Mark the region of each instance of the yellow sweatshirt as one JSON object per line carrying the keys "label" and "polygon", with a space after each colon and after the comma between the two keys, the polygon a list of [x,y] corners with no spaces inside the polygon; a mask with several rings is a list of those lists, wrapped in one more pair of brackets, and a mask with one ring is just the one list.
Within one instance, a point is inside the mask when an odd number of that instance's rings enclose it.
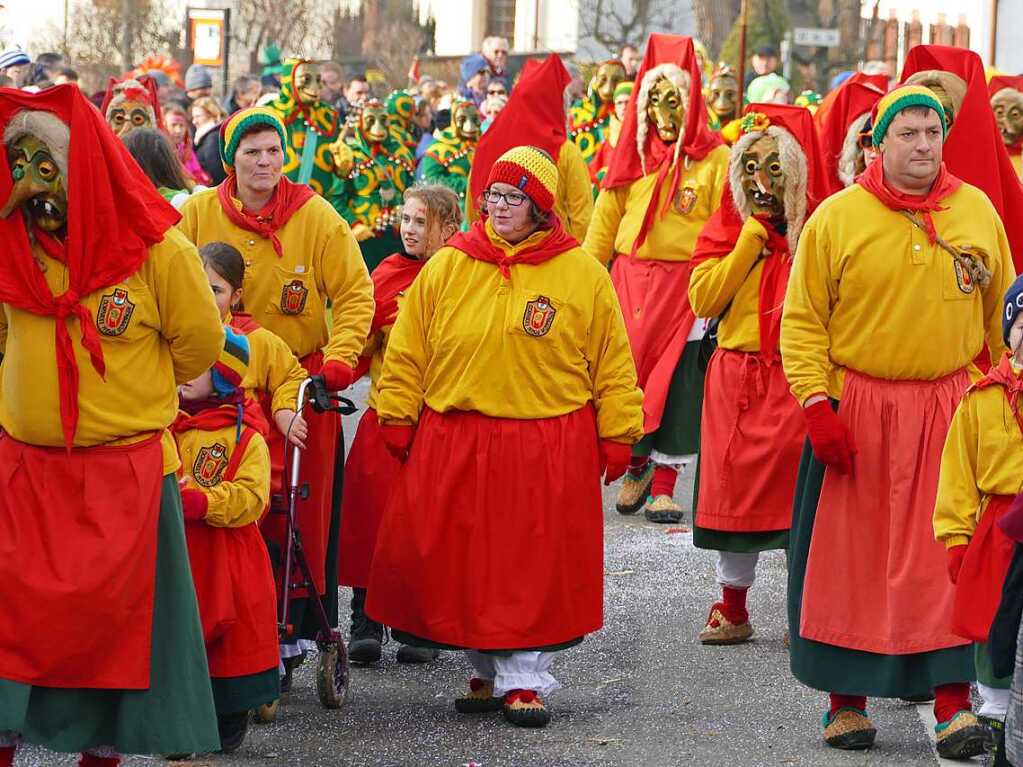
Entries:
{"label": "yellow sweatshirt", "polygon": [[709,259],[694,267],[689,286],[689,300],[694,311],[698,317],[716,317],[727,308],[726,314],[721,318],[718,328],[718,345],[724,349],[755,353],[760,350],[759,313],[759,292],[763,263],[761,256],[768,234],[760,222],[751,217],[745,222],[732,252],[720,258]]}
{"label": "yellow sweatshirt", "polygon": [[[363,352],[363,356],[370,356],[370,366],[369,370],[370,386],[367,398],[367,408],[377,409],[378,386],[383,368],[385,354],[390,336],[395,325],[391,324],[383,327],[369,337]],[[397,298],[400,311],[404,303],[404,295]]]}
{"label": "yellow sweatshirt", "polygon": [[[175,229],[170,229],[162,241],[150,248],[149,256],[137,272],[121,283],[85,296],[82,302],[99,328],[106,373],[101,379],[80,342],[81,333],[77,319],[67,321],[79,371],[78,399],[79,417],[73,445],[80,447],[134,443],[155,433],[163,433],[165,475],[178,468],[176,449],[166,428],[174,421],[178,408],[177,385],[191,380],[212,367],[223,347],[223,328],[206,277],[193,245]],[[0,367],[0,426],[17,440],[39,446],[64,446],[60,415],[54,317],[34,315],[4,303],[1,312],[4,362]],[[59,295],[67,289],[67,268],[37,247],[34,252],[52,292]]]}
{"label": "yellow sweatshirt", "polygon": [[[234,225],[222,211],[216,188],[190,196],[182,209],[181,231],[198,247],[213,241],[224,241],[236,247],[244,256],[246,268],[243,286],[246,309],[261,326],[281,337],[300,359],[323,348],[326,360],[336,360],[354,367],[365,340],[374,311],[372,286],[357,243],[347,224],[325,199],[317,195],[304,204],[277,233],[283,247],[283,258],[277,256],[270,240]],[[332,328],[328,329],[327,302],[332,305]]]}
{"label": "yellow sweatshirt", "polygon": [[205,522],[211,526],[235,528],[252,524],[260,519],[269,502],[270,490],[270,456],[264,437],[255,432],[250,439],[232,480],[224,482],[223,475],[236,449],[236,427],[232,425],[216,430],[193,429],[174,434],[181,457],[183,475],[189,478],[188,488],[201,491],[207,496],[208,510]]}
{"label": "yellow sweatshirt", "polygon": [[[504,279],[496,266],[476,259],[447,246],[431,258],[409,290],[388,341],[376,402],[381,421],[415,423],[424,404],[436,411],[476,411],[491,417],[526,419],[554,417],[574,412],[592,401],[596,410],[600,437],[632,444],[642,436],[642,399],[620,309],[608,273],[578,247],[538,265],[511,265],[511,280]],[[514,247],[497,236],[487,223],[487,233],[493,243],[512,256],[547,235],[538,232]]]}
{"label": "yellow sweatshirt", "polygon": [[[669,261],[687,261],[691,259],[696,239],[706,222],[719,206],[728,172],[729,150],[721,145],[711,151],[703,160],[693,163],[683,157],[680,161],[686,163],[677,190],[671,190],[673,202],[662,218],[659,213],[644,242],[637,252],[636,258]],[[636,239],[652,195],[657,173],[651,173],[628,185],[600,191],[583,247],[592,256],[602,263],[608,264],[616,254],[629,254]],[[658,203],[659,212],[662,199],[666,189]]]}
{"label": "yellow sweatshirt", "polygon": [[813,394],[826,393],[841,398],[845,367],[887,380],[935,380],[968,366],[988,341],[993,359],[998,359],[1003,349],[1001,322],[1002,297],[1015,275],[1003,224],[983,191],[965,183],[941,203],[948,209],[932,213],[937,233],[950,245],[980,248],[994,277],[986,290],[959,278],[951,255],[937,245],[929,244],[926,234],[859,185],[853,185],[825,200],[808,220],[800,236],[784,306],[781,334],[782,361],[793,394],[801,404]]}
{"label": "yellow sweatshirt", "polygon": [[[241,387],[250,398],[257,400],[263,395],[271,395],[271,412],[275,413],[281,409],[296,410],[299,387],[308,375],[288,346],[281,338],[264,328],[260,327],[248,332],[244,331],[250,345],[249,362]],[[232,320],[230,314],[225,320],[225,324],[231,324]]]}
{"label": "yellow sweatshirt", "polygon": [[1015,495],[1023,489],[1023,434],[1009,405],[1002,386],[992,385],[982,389],[969,391],[959,404],[952,420],[943,450],[933,522],[936,539],[950,547],[969,543],[992,495]]}
{"label": "yellow sweatshirt", "polygon": [[[554,212],[562,222],[566,230],[581,242],[585,236],[593,214],[592,188],[586,164],[578,147],[573,141],[569,140],[562,145],[557,161],[558,177],[557,193],[554,203]],[[465,204],[466,219],[470,225],[480,218],[477,200],[472,200],[467,197]],[[470,187],[472,171],[470,171]]]}

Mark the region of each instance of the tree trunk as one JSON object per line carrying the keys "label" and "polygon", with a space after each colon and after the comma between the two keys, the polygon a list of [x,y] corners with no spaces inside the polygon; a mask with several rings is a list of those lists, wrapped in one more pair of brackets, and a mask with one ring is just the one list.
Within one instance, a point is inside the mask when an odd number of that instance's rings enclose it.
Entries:
{"label": "tree trunk", "polygon": [[134,65],[133,45],[134,35],[135,10],[132,0],[121,0],[121,23],[122,21],[120,53],[123,71],[130,71]]}
{"label": "tree trunk", "polygon": [[700,39],[707,47],[715,59],[719,56],[721,47],[739,13],[741,0],[694,0],[694,8],[696,15],[698,32]]}

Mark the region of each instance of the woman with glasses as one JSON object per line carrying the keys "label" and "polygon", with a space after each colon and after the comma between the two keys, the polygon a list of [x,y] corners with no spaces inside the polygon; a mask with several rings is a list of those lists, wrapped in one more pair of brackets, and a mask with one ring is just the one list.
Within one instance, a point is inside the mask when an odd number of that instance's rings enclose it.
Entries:
{"label": "woman with glasses", "polygon": [[524,727],[544,727],[551,716],[540,698],[560,686],[549,671],[556,651],[573,645],[602,626],[603,520],[599,476],[611,482],[625,472],[632,444],[642,435],[641,397],[618,303],[606,269],[583,252],[552,211],[558,180],[556,166],[548,154],[530,145],[507,150],[492,166],[482,197],[482,217],[468,232],[456,234],[424,267],[408,291],[391,334],[377,391],[377,412],[385,445],[404,463],[382,519],[370,572],[366,613],[391,628],[401,642],[465,651],[474,671],[467,690],[454,704],[465,715],[502,711],[509,722]]}

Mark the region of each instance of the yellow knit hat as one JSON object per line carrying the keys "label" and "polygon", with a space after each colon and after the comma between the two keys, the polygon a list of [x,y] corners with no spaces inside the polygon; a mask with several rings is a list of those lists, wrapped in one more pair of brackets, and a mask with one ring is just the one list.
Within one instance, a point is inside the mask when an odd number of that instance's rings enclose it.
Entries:
{"label": "yellow knit hat", "polygon": [[492,167],[487,182],[487,188],[496,182],[505,183],[518,188],[532,200],[541,211],[548,212],[552,209],[557,191],[558,177],[557,167],[548,153],[541,149],[531,146],[519,146],[511,149],[502,154]]}
{"label": "yellow knit hat", "polygon": [[933,91],[923,86],[915,85],[905,85],[894,89],[880,99],[877,105],[872,136],[874,146],[879,146],[884,137],[892,121],[899,112],[911,106],[921,106],[929,108],[936,112],[942,122],[943,134],[947,134],[947,128],[943,107]]}

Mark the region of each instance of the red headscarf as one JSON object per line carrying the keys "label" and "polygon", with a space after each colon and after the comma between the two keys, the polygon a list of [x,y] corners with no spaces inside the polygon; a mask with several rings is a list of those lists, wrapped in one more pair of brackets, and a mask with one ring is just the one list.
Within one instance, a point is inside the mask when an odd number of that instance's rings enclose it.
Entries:
{"label": "red headscarf", "polygon": [[[163,131],[164,127],[161,107],[158,92],[158,85],[150,75],[142,75],[135,78],[144,88],[142,92],[130,91],[124,95],[133,100],[148,104],[154,110],[154,128]],[[105,120],[109,106],[114,97],[114,87],[121,81],[114,77],[110,77],[100,111]]]}
{"label": "red headscarf", "polygon": [[564,102],[564,90],[571,81],[571,77],[557,54],[552,54],[544,61],[527,60],[519,81],[514,88],[507,104],[479,140],[472,163],[470,201],[476,201],[485,188],[492,166],[503,153],[517,146],[529,145],[545,150],[556,163],[561,149],[567,138]]}
{"label": "red headscarf", "polygon": [[[702,78],[696,59],[692,38],[674,35],[655,34],[648,38],[645,55],[635,80],[637,87],[633,90],[602,188],[610,189],[634,182],[646,174],[657,173],[655,186],[637,236],[632,247],[632,256],[641,247],[658,213],[657,208],[665,185],[672,190],[678,186],[685,158],[698,161],[722,143],[720,136],[709,128],[706,107],[701,88]],[[673,63],[689,74],[690,82],[682,149],[679,161],[672,167],[675,145],[666,143],[652,129],[648,132],[643,158],[638,154],[637,139],[638,119],[646,119],[646,115],[637,115],[637,101],[643,79],[648,71],[661,64]],[[659,213],[663,217],[671,203],[672,194],[665,194]]]}
{"label": "red headscarf", "polygon": [[1017,272],[1023,271],[1023,188],[1006,149],[992,111],[982,62],[977,54],[965,49],[932,45],[918,45],[909,51],[901,77],[902,83],[918,71],[943,70],[958,75],[967,85],[966,95],[944,145],[943,159],[950,173],[983,190],[988,196],[1003,221]]}
{"label": "red headscarf", "polygon": [[[80,302],[84,296],[118,283],[137,271],[149,255],[149,247],[163,240],[165,233],[181,219],[176,210],[162,198],[100,115],[76,86],[67,84],[33,94],[11,89],[0,89],[0,135],[15,115],[22,110],[40,110],[52,113],[71,129],[66,186],[68,198],[67,231],[64,245],[51,241],[67,268],[68,290],[55,298],[34,259],[24,216],[17,210],[0,223],[0,301],[37,315],[55,317],[56,347],[62,423],[66,446],[71,447],[78,418],[78,370],[67,320],[77,316],[84,346],[100,376],[105,372],[103,355],[94,319]],[[0,173],[0,201],[8,200],[14,183],[10,173]]]}
{"label": "red headscarf", "polygon": [[[886,93],[887,79],[884,75],[869,76],[856,73],[826,97],[827,107],[822,104],[814,116],[814,122],[818,131],[827,178],[839,181],[839,164],[850,125],[863,114],[870,113],[877,102]],[[875,81],[879,79],[884,84],[880,86]],[[860,74],[863,79],[854,79]]]}
{"label": "red headscarf", "polygon": [[[760,337],[760,354],[765,363],[770,365],[779,360],[778,344],[780,337],[781,307],[786,289],[792,256],[787,238],[774,230],[770,223],[762,221],[769,234],[767,246],[770,252],[761,275],[758,306]],[[794,138],[802,150],[807,162],[806,205],[806,218],[810,215],[820,202],[833,192],[837,183],[827,176],[817,139],[817,134],[811,113],[803,107],[755,102],[746,106],[744,114],[758,112],[768,116],[772,127],[782,128]],[[734,205],[730,181],[725,184],[721,205],[703,229],[696,242],[693,261],[697,264],[711,258],[719,258],[730,253],[735,246],[744,222]]]}

